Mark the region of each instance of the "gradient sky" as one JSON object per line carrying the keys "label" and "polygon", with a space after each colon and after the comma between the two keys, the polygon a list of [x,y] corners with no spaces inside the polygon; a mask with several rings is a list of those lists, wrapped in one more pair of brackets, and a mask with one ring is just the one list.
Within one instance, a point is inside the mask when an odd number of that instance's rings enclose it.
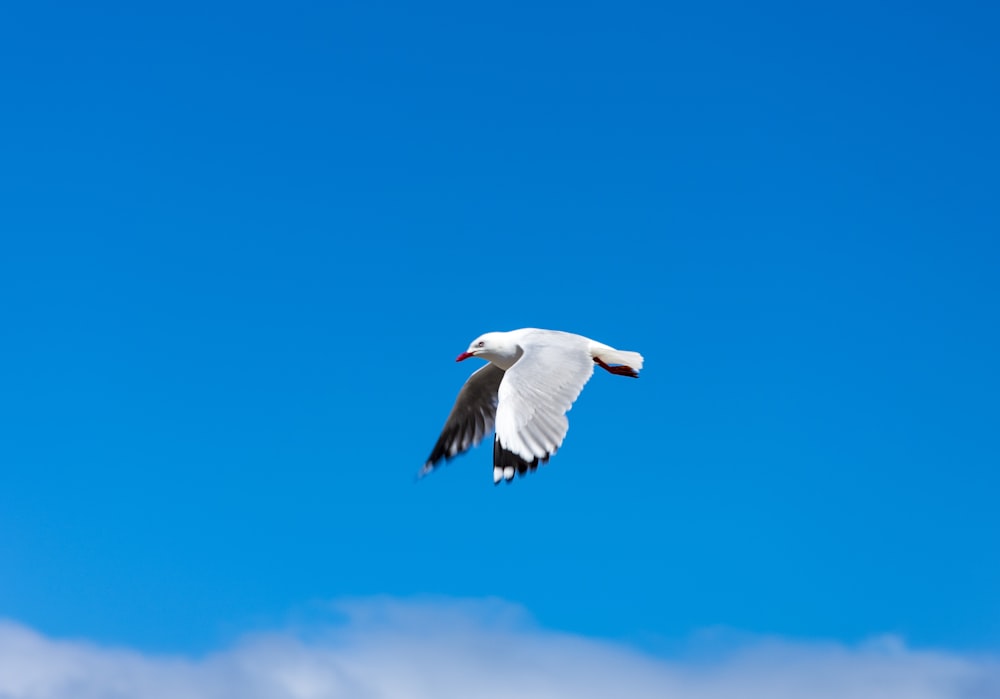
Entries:
{"label": "gradient sky", "polygon": [[[660,650],[707,626],[847,643],[888,632],[918,646],[977,652],[1000,650],[1000,361],[1000,119],[998,10],[988,3],[717,3],[524,3],[470,7],[468,3],[7,3],[0,12],[0,360],[0,617],[45,633],[156,651],[199,653],[253,630],[281,625],[332,598],[499,598],[524,607],[543,627]],[[574,331],[647,357],[640,381],[596,373],[570,414],[568,441],[549,465],[509,486],[494,487],[488,445],[414,482],[471,364],[452,361],[480,333],[530,326]]]}

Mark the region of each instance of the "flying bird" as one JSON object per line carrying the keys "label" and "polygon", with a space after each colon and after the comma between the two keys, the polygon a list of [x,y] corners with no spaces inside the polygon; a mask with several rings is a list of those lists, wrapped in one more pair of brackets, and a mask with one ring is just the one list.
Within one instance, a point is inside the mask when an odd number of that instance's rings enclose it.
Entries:
{"label": "flying bird", "polygon": [[643,356],[636,352],[618,350],[583,336],[560,331],[527,328],[506,332],[489,332],[475,339],[455,361],[476,357],[487,360],[487,364],[472,374],[461,389],[434,448],[418,475],[425,476],[443,461],[447,461],[477,445],[495,428],[493,479],[496,485],[502,480],[511,481],[516,473],[522,475],[548,461],[561,445],[568,430],[567,413],[593,372],[595,364],[614,374],[636,378],[643,364]]}

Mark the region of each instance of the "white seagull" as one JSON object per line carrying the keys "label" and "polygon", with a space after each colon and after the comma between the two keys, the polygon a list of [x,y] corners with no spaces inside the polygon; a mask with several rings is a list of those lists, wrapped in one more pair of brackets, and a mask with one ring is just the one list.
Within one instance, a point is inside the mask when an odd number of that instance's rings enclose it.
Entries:
{"label": "white seagull", "polygon": [[523,475],[549,459],[561,445],[568,430],[567,412],[592,374],[595,363],[613,374],[637,378],[643,363],[642,354],[618,350],[583,336],[559,331],[526,328],[507,332],[492,332],[479,336],[455,361],[477,356],[490,362],[470,376],[461,390],[430,455],[418,476],[425,476],[443,460],[447,461],[477,445],[495,428],[493,478],[495,485],[502,480],[511,481],[516,473]]}

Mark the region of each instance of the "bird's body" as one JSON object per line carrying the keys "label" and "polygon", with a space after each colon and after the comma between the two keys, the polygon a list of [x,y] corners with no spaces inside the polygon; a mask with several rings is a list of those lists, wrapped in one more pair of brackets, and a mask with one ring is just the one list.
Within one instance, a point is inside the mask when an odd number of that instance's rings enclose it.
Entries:
{"label": "bird's body", "polygon": [[516,473],[523,474],[546,462],[561,445],[568,430],[567,412],[592,374],[595,363],[614,374],[637,377],[644,360],[639,353],[618,350],[580,335],[558,331],[527,328],[513,331],[488,333],[476,339],[457,361],[472,357],[486,359],[489,363],[471,375],[461,390],[439,438],[420,474],[430,473],[442,460],[449,460],[475,446],[495,428],[493,482],[510,481]]}

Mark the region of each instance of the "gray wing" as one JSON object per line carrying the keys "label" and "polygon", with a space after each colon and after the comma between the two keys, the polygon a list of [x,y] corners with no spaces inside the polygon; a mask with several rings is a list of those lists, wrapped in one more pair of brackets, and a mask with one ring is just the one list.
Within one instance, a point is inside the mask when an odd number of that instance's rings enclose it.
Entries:
{"label": "gray wing", "polygon": [[447,461],[479,444],[494,428],[498,397],[498,389],[505,372],[490,362],[469,377],[461,390],[430,455],[418,475],[423,476],[430,472],[443,460]]}

